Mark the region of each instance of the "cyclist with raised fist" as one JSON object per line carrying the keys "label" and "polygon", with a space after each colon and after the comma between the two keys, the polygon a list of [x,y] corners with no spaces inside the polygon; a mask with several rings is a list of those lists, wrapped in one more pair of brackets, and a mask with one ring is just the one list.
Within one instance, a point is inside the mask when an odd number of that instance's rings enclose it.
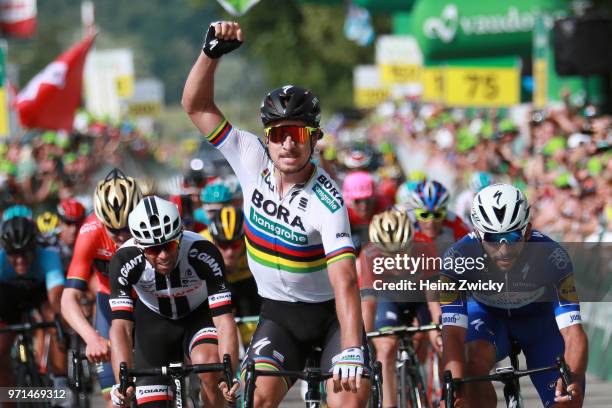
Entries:
{"label": "cyclist with raised fist", "polygon": [[[320,100],[309,90],[291,84],[268,92],[259,109],[265,132],[265,143],[260,142],[257,136],[232,126],[214,103],[214,76],[221,56],[237,48],[245,40],[240,27],[236,22],[216,22],[208,28],[203,50],[190,73],[185,86],[182,103],[191,119],[208,141],[224,155],[238,177],[244,196],[245,231],[249,264],[263,300],[260,320],[247,355],[260,370],[303,370],[312,348],[322,348],[321,367],[324,372],[333,372],[334,376],[328,385],[328,403],[330,407],[365,406],[369,389],[361,376],[370,364],[362,321],[354,252],[347,212],[340,189],[327,173],[311,161],[315,147],[322,134],[320,127]],[[280,404],[292,382],[290,378],[260,377],[256,379],[255,406],[275,407]]]}

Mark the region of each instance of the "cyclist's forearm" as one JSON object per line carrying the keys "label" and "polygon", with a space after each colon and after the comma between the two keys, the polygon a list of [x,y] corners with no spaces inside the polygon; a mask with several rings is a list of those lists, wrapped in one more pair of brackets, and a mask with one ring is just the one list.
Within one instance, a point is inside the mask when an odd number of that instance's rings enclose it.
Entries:
{"label": "cyclist's forearm", "polygon": [[216,109],[214,102],[214,75],[219,59],[215,60],[208,58],[202,51],[196,62],[192,68],[186,81],[181,102],[186,112],[190,115]]}
{"label": "cyclist's forearm", "polygon": [[64,288],[63,286],[57,286],[47,291],[47,294],[49,303],[55,314],[61,314],[61,302],[62,292]]}
{"label": "cyclist's forearm", "polygon": [[459,328],[449,327],[445,327],[442,332],[444,348],[443,349],[443,360],[444,370],[450,370],[454,378],[464,376],[464,348],[465,344],[464,337],[462,337],[456,333],[450,333],[448,332]]}
{"label": "cyclist's forearm", "polygon": [[565,328],[561,331],[565,344],[565,352],[564,357],[573,377],[580,377],[573,380],[579,381],[584,378],[587,366],[588,344],[588,339],[581,325],[576,325]]}
{"label": "cyclist's forearm", "polygon": [[439,302],[434,300],[435,301],[428,301],[428,309],[431,315],[432,321],[432,323],[440,323],[441,321],[441,313],[442,315],[440,304]]}
{"label": "cyclist's forearm", "polygon": [[357,285],[356,281],[349,281],[339,287],[335,288],[335,292],[336,300],[335,300],[337,315],[341,330],[341,344],[342,348],[361,346],[362,341],[361,337],[362,325],[362,320],[361,307]]}
{"label": "cyclist's forearm", "polygon": [[112,367],[116,382],[119,383],[119,367],[122,362],[127,362],[128,367],[132,367],[132,351],[133,347],[132,330],[133,325],[131,322],[123,320],[117,320],[112,323],[110,328],[111,354]]}
{"label": "cyclist's forearm", "polygon": [[83,313],[79,303],[79,298],[83,295],[79,290],[70,288],[65,288],[61,298],[61,312],[63,317],[74,330],[78,333],[80,337],[84,339],[86,343],[98,335]]}
{"label": "cyclist's forearm", "polygon": [[227,318],[224,318],[225,315],[215,318],[214,321],[218,333],[219,351],[219,356],[221,360],[225,354],[229,354],[231,358],[233,369],[236,368],[238,361],[238,335],[235,322],[234,322],[232,314],[227,314]]}

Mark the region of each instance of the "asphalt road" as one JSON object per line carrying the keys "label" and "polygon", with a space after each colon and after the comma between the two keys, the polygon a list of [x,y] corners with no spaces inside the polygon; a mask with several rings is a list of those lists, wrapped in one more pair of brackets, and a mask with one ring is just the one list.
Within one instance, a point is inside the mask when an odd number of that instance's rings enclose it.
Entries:
{"label": "asphalt road", "polygon": [[[602,381],[588,375],[587,380],[587,390],[585,402],[583,408],[610,408],[612,405],[612,383]],[[521,388],[525,404],[525,408],[542,408],[542,405],[535,389],[527,378],[521,379]],[[301,408],[305,406],[299,394],[299,384],[296,384],[291,390],[281,405],[284,408]],[[92,408],[103,408],[104,404],[102,398],[96,395],[93,400]],[[497,407],[504,407],[502,387],[496,387],[499,401]]]}

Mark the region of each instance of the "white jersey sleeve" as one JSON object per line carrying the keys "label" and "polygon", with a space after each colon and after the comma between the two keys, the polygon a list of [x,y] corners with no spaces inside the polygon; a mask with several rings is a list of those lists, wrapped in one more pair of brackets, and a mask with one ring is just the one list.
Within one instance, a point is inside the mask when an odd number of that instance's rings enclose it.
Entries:
{"label": "white jersey sleeve", "polygon": [[268,159],[264,146],[257,136],[249,132],[234,127],[224,118],[214,131],[207,136],[207,140],[222,153],[234,171],[241,185],[243,186],[254,183],[259,175],[266,167]]}
{"label": "white jersey sleeve", "polygon": [[320,233],[323,247],[328,265],[341,259],[350,258],[355,258],[355,253],[354,246],[350,231],[350,227],[348,213],[339,189],[336,184],[327,174],[321,170],[312,184],[312,193],[316,196],[318,200],[314,200],[313,214],[318,214],[313,222],[317,223],[316,228]]}

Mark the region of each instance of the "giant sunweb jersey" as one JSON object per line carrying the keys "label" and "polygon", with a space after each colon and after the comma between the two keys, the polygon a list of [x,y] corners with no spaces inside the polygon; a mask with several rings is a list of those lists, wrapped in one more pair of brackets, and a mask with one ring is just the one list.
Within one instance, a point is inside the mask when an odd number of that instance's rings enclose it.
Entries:
{"label": "giant sunweb jersey", "polygon": [[156,313],[167,318],[176,320],[188,315],[208,300],[212,317],[231,312],[231,293],[225,280],[223,260],[217,248],[210,242],[205,240],[198,234],[186,231],[181,237],[177,266],[167,275],[158,274],[141,251],[136,245],[133,238],[127,241],[117,252],[109,265],[110,273],[111,295],[109,301],[113,319],[133,320],[134,300],[132,296],[132,288],[136,293],[140,302]]}
{"label": "giant sunweb jersey", "polygon": [[283,197],[279,197],[274,179],[275,168],[260,140],[253,134],[233,127],[224,119],[207,138],[226,158],[236,174],[244,194],[245,231],[249,265],[257,283],[259,293],[262,297],[274,300],[294,302],[322,302],[332,299],[334,295],[328,276],[327,265],[342,259],[355,257],[346,208],[338,186],[324,170],[316,166],[306,182],[293,186]]}

